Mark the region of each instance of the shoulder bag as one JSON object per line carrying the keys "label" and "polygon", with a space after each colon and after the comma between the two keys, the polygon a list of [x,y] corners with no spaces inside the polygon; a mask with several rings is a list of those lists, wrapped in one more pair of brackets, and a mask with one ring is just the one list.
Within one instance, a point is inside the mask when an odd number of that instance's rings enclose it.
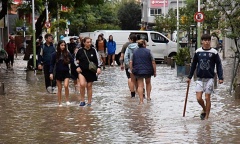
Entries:
{"label": "shoulder bag", "polygon": [[93,63],[95,62],[90,61],[87,55],[85,49],[84,52],[86,56],[89,63],[89,70],[95,73],[97,72],[97,66]]}

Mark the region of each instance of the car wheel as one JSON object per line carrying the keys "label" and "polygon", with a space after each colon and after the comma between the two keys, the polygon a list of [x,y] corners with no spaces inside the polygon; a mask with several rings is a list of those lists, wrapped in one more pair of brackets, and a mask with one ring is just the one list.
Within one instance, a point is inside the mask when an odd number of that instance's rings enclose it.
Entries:
{"label": "car wheel", "polygon": [[172,53],[170,53],[168,57],[172,57],[176,56],[176,53],[174,52]]}

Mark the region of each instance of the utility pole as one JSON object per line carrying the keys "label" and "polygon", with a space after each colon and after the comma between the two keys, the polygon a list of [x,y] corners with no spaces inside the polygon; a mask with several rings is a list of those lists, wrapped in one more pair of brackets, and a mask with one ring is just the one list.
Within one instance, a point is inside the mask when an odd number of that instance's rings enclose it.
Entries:
{"label": "utility pole", "polygon": [[32,31],[33,45],[32,43],[33,47],[33,59],[34,69],[36,69],[36,37],[35,22],[35,10],[34,6],[35,8],[34,0],[32,0],[32,27],[33,31]]}
{"label": "utility pole", "polygon": [[[201,38],[200,34],[201,28],[201,23],[199,22],[197,22],[197,48],[199,48],[201,44],[200,43],[200,36]],[[198,12],[200,12],[200,0],[198,0]]]}
{"label": "utility pole", "polygon": [[177,0],[177,50],[179,50],[179,0]]}
{"label": "utility pole", "polygon": [[[46,16],[46,23],[49,24],[49,19],[48,12],[49,14],[48,9],[48,4],[47,0],[45,2]],[[49,31],[49,27],[47,27],[47,34]]]}
{"label": "utility pole", "polygon": [[68,37],[69,32],[68,34],[69,31],[68,28],[68,20],[66,20],[66,36]]}
{"label": "utility pole", "polygon": [[163,4],[164,7],[164,11],[163,9],[164,13],[164,17],[165,19],[166,11],[166,0],[164,0],[164,6]]}

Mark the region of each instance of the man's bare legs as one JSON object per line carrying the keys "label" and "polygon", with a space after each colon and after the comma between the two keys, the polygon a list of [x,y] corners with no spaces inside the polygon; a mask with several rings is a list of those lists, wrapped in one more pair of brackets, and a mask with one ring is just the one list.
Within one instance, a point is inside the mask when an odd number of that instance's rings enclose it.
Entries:
{"label": "man's bare legs", "polygon": [[199,104],[202,108],[203,110],[206,114],[205,119],[208,119],[210,111],[211,106],[210,95],[212,94],[205,94],[206,106],[204,100],[203,101],[202,96],[203,92],[196,92],[196,94],[197,100]]}
{"label": "man's bare legs", "polygon": [[[135,97],[135,88],[137,91],[137,86],[138,88],[137,83],[135,76],[131,73],[130,74],[131,79],[130,77],[131,83],[130,81],[131,85],[131,89],[130,90],[133,98],[134,96]],[[133,92],[134,94],[134,95],[133,97]]]}
{"label": "man's bare legs", "polygon": [[211,106],[211,102],[210,98],[211,94],[205,94],[206,106],[206,115],[205,119],[208,119],[210,112]]}

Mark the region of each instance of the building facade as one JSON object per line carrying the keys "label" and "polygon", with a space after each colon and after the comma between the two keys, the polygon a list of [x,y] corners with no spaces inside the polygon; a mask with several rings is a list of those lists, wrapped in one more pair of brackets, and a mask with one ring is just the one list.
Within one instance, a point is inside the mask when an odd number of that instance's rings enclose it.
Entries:
{"label": "building facade", "polygon": [[[142,24],[149,25],[149,26],[154,25],[155,21],[155,16],[161,15],[164,16],[167,14],[169,9],[177,9],[177,0],[143,0],[141,1],[142,11]],[[185,4],[185,0],[179,0],[179,7],[183,7],[187,4]]]}

